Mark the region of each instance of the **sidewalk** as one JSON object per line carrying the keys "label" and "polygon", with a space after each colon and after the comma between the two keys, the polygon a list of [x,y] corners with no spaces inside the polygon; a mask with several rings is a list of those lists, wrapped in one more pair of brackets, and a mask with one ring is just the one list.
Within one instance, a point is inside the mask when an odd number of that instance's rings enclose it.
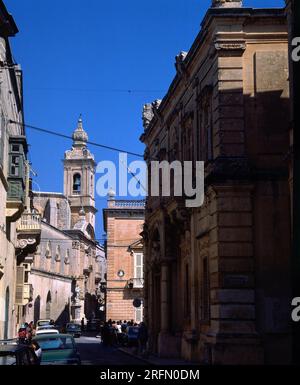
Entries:
{"label": "sidewalk", "polygon": [[174,366],[193,365],[198,366],[201,364],[193,363],[180,359],[165,358],[161,358],[151,355],[150,354],[147,358],[139,356],[136,352],[136,348],[120,347],[118,350],[135,358],[145,362],[145,363],[149,365],[160,366]]}

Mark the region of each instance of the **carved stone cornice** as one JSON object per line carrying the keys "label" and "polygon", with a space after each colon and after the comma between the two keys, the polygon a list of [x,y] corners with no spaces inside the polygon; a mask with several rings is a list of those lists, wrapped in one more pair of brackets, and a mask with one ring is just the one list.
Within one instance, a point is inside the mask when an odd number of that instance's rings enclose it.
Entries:
{"label": "carved stone cornice", "polygon": [[215,43],[215,49],[218,51],[240,51],[242,54],[246,49],[246,42],[243,40],[216,40]]}

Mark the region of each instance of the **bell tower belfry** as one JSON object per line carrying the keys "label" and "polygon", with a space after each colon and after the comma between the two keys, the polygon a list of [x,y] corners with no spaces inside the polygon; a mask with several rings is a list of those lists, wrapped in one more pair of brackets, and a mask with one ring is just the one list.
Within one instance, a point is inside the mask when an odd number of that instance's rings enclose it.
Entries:
{"label": "bell tower belfry", "polygon": [[83,128],[82,119],[80,115],[77,126],[72,136],[73,140],[72,149],[65,152],[64,163],[64,195],[70,200],[71,214],[71,224],[72,228],[80,219],[84,212],[86,221],[88,223],[95,229],[95,215],[97,211],[95,207],[95,182],[95,169],[96,165],[93,154],[87,148],[88,135]]}

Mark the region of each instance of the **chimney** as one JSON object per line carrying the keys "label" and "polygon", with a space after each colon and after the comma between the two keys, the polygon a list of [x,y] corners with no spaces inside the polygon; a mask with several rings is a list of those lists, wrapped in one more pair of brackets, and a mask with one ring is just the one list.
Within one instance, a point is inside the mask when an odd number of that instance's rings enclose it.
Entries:
{"label": "chimney", "polygon": [[243,4],[242,5],[243,1],[241,0],[242,1],[230,0],[212,0],[212,7],[215,8],[241,8]]}

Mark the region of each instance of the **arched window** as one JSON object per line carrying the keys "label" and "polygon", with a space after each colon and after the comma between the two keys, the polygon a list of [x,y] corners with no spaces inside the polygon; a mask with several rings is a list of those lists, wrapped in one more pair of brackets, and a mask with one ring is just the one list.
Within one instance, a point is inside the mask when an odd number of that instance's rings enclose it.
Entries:
{"label": "arched window", "polygon": [[81,192],[81,175],[78,173],[77,173],[73,175],[73,193],[76,194],[80,194]]}

